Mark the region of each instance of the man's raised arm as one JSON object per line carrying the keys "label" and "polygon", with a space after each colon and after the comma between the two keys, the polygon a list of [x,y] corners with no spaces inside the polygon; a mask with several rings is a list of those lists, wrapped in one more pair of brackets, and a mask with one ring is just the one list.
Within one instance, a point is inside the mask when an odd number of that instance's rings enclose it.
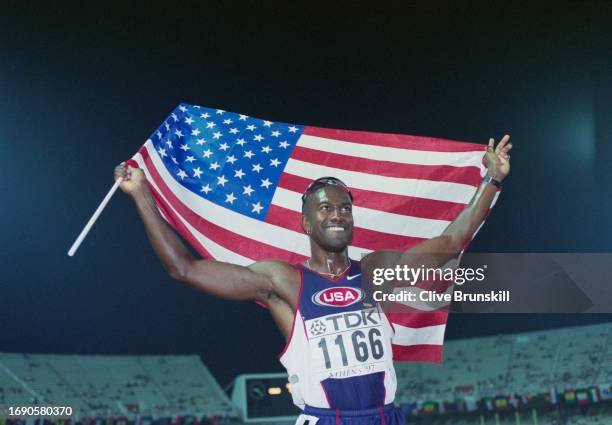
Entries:
{"label": "man's raised arm", "polygon": [[506,134],[495,148],[494,138],[489,140],[486,156],[487,175],[466,207],[447,227],[440,236],[425,241],[404,252],[398,251],[378,251],[368,255],[364,260],[368,264],[368,268],[385,268],[398,266],[419,267],[423,265],[433,267],[444,265],[453,258],[457,257],[470,241],[472,237],[487,215],[497,191],[497,187],[489,179],[493,179],[493,182],[501,182],[508,174],[510,170],[510,157],[508,153],[513,146],[509,142],[510,137]]}
{"label": "man's raised arm", "polygon": [[178,236],[162,218],[153,199],[142,170],[128,166],[123,163],[115,168],[115,179],[125,178],[120,187],[123,191],[131,196],[135,203],[139,214],[145,226],[146,232],[153,248],[166,270],[172,278],[217,297],[234,300],[256,300],[267,302],[279,292],[275,282],[286,280],[295,270],[285,263],[276,261],[264,261],[245,267],[212,260],[196,259],[190,252]]}

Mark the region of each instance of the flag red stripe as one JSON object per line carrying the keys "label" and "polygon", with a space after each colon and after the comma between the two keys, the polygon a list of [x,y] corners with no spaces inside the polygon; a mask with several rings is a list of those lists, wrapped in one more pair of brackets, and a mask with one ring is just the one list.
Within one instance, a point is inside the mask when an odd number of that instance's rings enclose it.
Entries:
{"label": "flag red stripe", "polygon": [[149,171],[153,179],[167,200],[188,223],[200,232],[216,243],[227,248],[236,253],[249,258],[260,258],[281,259],[292,262],[299,262],[304,261],[306,257],[259,241],[253,240],[238,233],[232,232],[205,219],[197,214],[188,207],[170,190],[157,171],[145,147],[138,151],[141,153]]}
{"label": "flag red stripe", "polygon": [[407,178],[442,182],[459,183],[478,186],[482,180],[479,169],[475,167],[459,167],[447,165],[430,165],[408,164],[389,161],[376,160],[316,150],[299,146],[297,146],[292,150],[291,158],[307,162],[345,170],[372,174],[382,176],[400,178]]}
{"label": "flag red stripe", "polygon": [[429,345],[425,344],[405,346],[394,344],[392,346],[394,360],[421,362],[430,362],[440,364],[442,363],[442,353],[443,345]]}
{"label": "flag red stripe", "polygon": [[[383,307],[387,316],[392,323],[412,328],[421,328],[431,326],[442,325],[446,324],[448,316],[448,309],[445,311],[441,311],[425,312],[412,310],[410,313],[406,313],[396,312],[395,309],[396,305]],[[388,312],[389,308],[390,309],[395,311]]]}
{"label": "flag red stripe", "polygon": [[[380,211],[384,205],[384,211],[397,214],[416,217],[452,221],[465,208],[465,204],[407,196],[390,194],[367,190],[351,188],[354,198],[354,205]],[[281,176],[277,186],[302,194],[305,190],[312,180],[291,174],[285,172]]]}
{"label": "flag red stripe", "polygon": [[[383,232],[362,228],[355,226],[352,245],[371,250],[386,249],[405,250],[427,239],[415,237],[405,236]],[[268,210],[268,214],[266,218],[266,222],[302,233],[301,224],[301,213],[271,204]]]}
{"label": "flag red stripe", "polygon": [[484,151],[487,147],[481,144],[464,142],[460,142],[437,138],[388,133],[382,133],[333,129],[309,126],[305,126],[302,134],[325,138],[356,143],[423,151],[448,152],[463,152]]}

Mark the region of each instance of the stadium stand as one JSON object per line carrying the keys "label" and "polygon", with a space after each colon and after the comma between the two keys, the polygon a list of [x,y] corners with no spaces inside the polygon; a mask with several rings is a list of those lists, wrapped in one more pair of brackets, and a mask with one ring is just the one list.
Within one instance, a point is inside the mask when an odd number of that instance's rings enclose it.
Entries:
{"label": "stadium stand", "polygon": [[97,356],[16,354],[0,353],[0,404],[72,406],[78,417],[130,417],[135,415],[157,417],[168,417],[185,415],[204,416],[237,416],[238,412],[197,355],[173,356]]}
{"label": "stadium stand", "polygon": [[441,366],[429,364],[411,363],[396,363],[398,378],[398,401],[452,398],[464,395],[472,395],[478,398],[493,397],[499,394],[524,393],[547,393],[554,385],[560,393],[566,388],[579,388],[612,381],[612,324],[605,324],[584,326],[518,334],[459,340],[445,341],[444,360]]}

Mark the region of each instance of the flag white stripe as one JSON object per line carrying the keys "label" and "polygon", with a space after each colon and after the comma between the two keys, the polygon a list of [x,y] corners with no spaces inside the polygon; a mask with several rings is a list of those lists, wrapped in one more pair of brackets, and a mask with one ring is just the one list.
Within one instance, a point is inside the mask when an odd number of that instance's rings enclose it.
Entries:
{"label": "flag white stripe", "polygon": [[406,346],[426,344],[435,345],[442,345],[444,341],[445,324],[416,328],[406,327],[394,322],[393,326],[395,331],[392,341],[393,344]]}
{"label": "flag white stripe", "polygon": [[482,164],[483,150],[463,152],[445,152],[414,150],[349,142],[308,135],[302,135],[298,141],[297,146],[332,153],[351,156],[373,160],[387,161],[406,164],[440,166],[445,165],[463,167],[470,166],[481,168]]}
{"label": "flag white stripe", "polygon": [[211,240],[194,228],[173,208],[171,203],[167,200],[153,179],[140,153],[138,153],[132,158],[137,162],[139,166],[146,174],[149,184],[151,184],[169,206],[175,214],[190,232],[200,243],[216,260],[229,262],[233,264],[242,265],[248,265],[253,264],[254,260],[231,251]]}
{"label": "flag white stripe", "polygon": [[344,181],[349,187],[391,194],[467,204],[470,200],[474,193],[474,187],[466,184],[413,179],[382,176],[360,172],[350,171],[311,163],[294,159],[289,159],[284,171],[288,173],[312,180],[324,176],[334,176]]}
{"label": "flag white stripe", "polygon": [[[147,150],[152,161],[162,179],[174,195],[188,205],[196,214],[209,221],[216,224],[223,223],[223,227],[228,231],[236,233],[253,240],[308,257],[310,256],[310,247],[308,237],[304,234],[285,228],[251,218],[222,207],[195,194],[177,182],[169,173],[151,142],[147,141],[144,146]],[[361,247],[353,247],[352,252],[356,255],[372,251]]]}
{"label": "flag white stripe", "polygon": [[[398,235],[430,239],[441,234],[451,221],[422,218],[392,213],[363,207],[359,207],[354,205],[353,210],[354,221],[361,228]],[[272,200],[272,204],[297,212],[301,212],[301,194],[279,187],[276,192]]]}

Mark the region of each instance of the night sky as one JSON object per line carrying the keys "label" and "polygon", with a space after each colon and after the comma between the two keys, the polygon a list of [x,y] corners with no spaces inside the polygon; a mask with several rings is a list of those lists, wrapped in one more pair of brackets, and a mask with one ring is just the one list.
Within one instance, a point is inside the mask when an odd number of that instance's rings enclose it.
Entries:
{"label": "night sky", "polygon": [[[350,3],[307,3],[287,9],[283,3],[228,2],[119,6],[36,6],[4,1],[0,21],[0,88],[2,272],[0,279],[0,352],[102,354],[149,354],[198,353],[223,385],[239,373],[281,371],[276,355],[285,343],[266,312],[252,303],[235,303],[214,299],[171,281],[155,257],[130,199],[118,192],[74,258],[65,253],[111,184],[114,165],[130,157],[175,106],[182,102],[229,110],[275,121],[338,128],[423,135],[484,143],[491,137],[513,135],[512,171],[496,209],[470,249],[482,252],[612,252],[612,202],[612,5],[578,2],[515,6],[464,4],[459,8],[448,4],[356,7]],[[480,336],[612,320],[612,316],[481,316],[453,315],[448,325],[447,338]]]}

